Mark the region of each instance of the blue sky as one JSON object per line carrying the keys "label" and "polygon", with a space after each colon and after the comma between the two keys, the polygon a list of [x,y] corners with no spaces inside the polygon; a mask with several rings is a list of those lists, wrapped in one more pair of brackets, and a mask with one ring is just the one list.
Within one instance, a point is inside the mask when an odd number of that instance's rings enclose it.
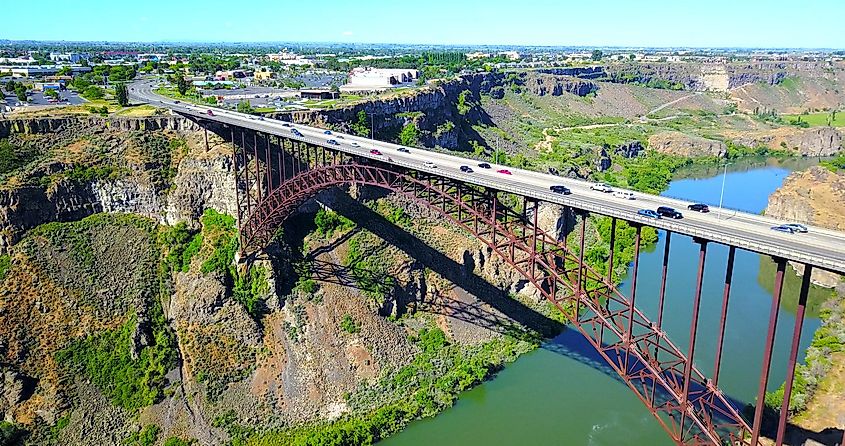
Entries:
{"label": "blue sky", "polygon": [[845,48],[845,0],[578,0],[401,0],[397,1],[349,0],[226,0],[107,0],[41,0],[36,6],[29,2],[17,0],[3,6],[5,19],[0,30],[0,39],[146,41],[204,41],[223,42],[284,41],[329,42],[597,46],[652,46]]}

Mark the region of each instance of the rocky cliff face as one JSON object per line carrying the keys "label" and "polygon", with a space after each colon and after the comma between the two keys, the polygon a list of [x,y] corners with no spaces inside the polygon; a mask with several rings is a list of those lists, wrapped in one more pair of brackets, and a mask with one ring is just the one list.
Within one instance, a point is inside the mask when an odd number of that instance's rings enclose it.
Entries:
{"label": "rocky cliff face", "polygon": [[[783,185],[773,194],[769,198],[765,214],[785,221],[791,221],[805,223],[836,230],[845,231],[845,172],[836,173],[821,167],[813,167],[805,171],[794,172],[785,180]],[[813,282],[826,287],[834,287],[840,284],[842,280],[842,276],[836,274],[815,270],[812,275]],[[793,265],[799,274],[803,273],[803,265]]]}
{"label": "rocky cliff face", "polygon": [[735,143],[749,147],[766,146],[776,150],[788,150],[804,156],[824,157],[838,154],[843,148],[843,138],[840,130],[832,127],[803,128],[791,127],[783,127],[763,132],[743,132],[732,138]]}
{"label": "rocky cliff face", "polygon": [[671,131],[667,132],[656,133],[649,138],[648,147],[662,153],[686,157],[725,157],[727,153],[727,147],[723,142],[685,134],[684,133]]}
{"label": "rocky cliff face", "polygon": [[[209,150],[205,146],[202,131],[191,121],[178,116],[140,119],[115,119],[85,118],[75,121],[71,118],[0,121],[0,132],[6,131],[49,142],[52,147],[62,147],[57,157],[34,165],[0,189],[0,250],[7,249],[19,240],[26,231],[49,221],[74,221],[95,213],[131,213],[146,216],[165,224],[174,224],[183,220],[195,227],[203,209],[210,208],[233,215],[235,196],[230,150],[219,137],[209,132]],[[187,154],[173,169],[176,173],[165,185],[155,183],[158,172],[150,172],[150,164],[133,159],[136,153],[125,148],[131,144],[128,136],[145,130],[165,135],[171,141],[184,141]],[[116,178],[93,176],[87,180],[67,174],[87,167],[84,152],[89,151],[110,153],[117,172],[125,171]]]}

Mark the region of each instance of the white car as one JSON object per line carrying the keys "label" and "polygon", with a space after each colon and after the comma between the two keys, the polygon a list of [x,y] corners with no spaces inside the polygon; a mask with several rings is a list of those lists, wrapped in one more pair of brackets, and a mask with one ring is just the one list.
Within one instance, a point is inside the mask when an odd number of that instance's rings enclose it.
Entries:
{"label": "white car", "polygon": [[424,164],[425,167],[432,168],[437,168],[437,165],[434,163],[430,161],[426,161]]}
{"label": "white car", "polygon": [[617,191],[613,193],[614,198],[618,198],[630,200],[634,200],[635,198],[634,194],[632,192],[626,191]]}
{"label": "white car", "polygon": [[590,189],[593,190],[602,192],[607,193],[613,192],[613,190],[611,186],[605,183],[595,183],[590,186]]}

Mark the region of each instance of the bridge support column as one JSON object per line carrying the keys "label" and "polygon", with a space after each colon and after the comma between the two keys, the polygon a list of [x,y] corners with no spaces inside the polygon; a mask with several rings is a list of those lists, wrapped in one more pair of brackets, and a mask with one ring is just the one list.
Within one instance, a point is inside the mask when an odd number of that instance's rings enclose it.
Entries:
{"label": "bridge support column", "polygon": [[[631,283],[631,293],[628,311],[628,323],[625,342],[629,346],[632,340],[634,321],[636,290],[641,239],[642,226],[639,224],[635,224],[635,245]],[[629,373],[629,368],[630,354],[625,354],[625,373]]]}
{"label": "bridge support column", "polygon": [[665,297],[668,269],[668,262],[669,258],[671,237],[672,233],[667,230],[663,254],[662,273],[659,296],[657,321],[656,323],[658,330],[662,329],[663,314],[664,310]]}
{"label": "bridge support column", "polygon": [[692,367],[694,360],[701,299],[702,286],[706,256],[707,240],[696,239],[700,246],[698,267],[692,313],[691,323],[690,327],[689,348],[685,365],[683,378],[684,382],[683,387],[683,393],[681,401],[681,420],[680,427],[682,432],[687,431],[684,427],[687,412],[686,409],[689,404],[690,382]]}
{"label": "bridge support column", "polygon": [[812,272],[812,265],[805,265],[796,313],[796,319],[793,332],[792,343],[787,369],[783,400],[779,418],[776,442],[776,446],[780,446],[783,444],[791,394],[793,387],[794,377],[804,319],[807,300]]}
{"label": "bridge support column", "polygon": [[781,298],[784,273],[786,265],[786,260],[781,258],[775,259],[777,266],[777,270],[776,274],[769,320],[769,324],[766,341],[761,373],[757,395],[756,406],[753,423],[751,445],[756,446],[759,444],[759,439],[762,422],[762,418],[765,405],[765,394],[770,370],[774,340]]}
{"label": "bridge support column", "polygon": [[[583,284],[584,262],[585,236],[586,223],[588,214],[585,211],[580,214],[581,218],[581,222],[579,235],[580,237],[579,246],[578,269],[577,278],[574,321],[577,323],[579,319],[580,309],[580,304],[582,297],[582,293],[584,288]],[[564,258],[564,266],[565,264],[565,256]]]}
{"label": "bridge support column", "polygon": [[613,282],[613,273],[614,265],[613,265],[615,245],[616,229],[617,218],[611,217],[610,239],[609,244],[609,254],[608,261],[607,274],[606,281],[609,287],[615,286]]}
{"label": "bridge support column", "polygon": [[715,362],[712,383],[713,388],[718,387],[723,345],[727,318],[732,280],[736,249],[732,245],[729,249],[725,278],[725,283],[724,287],[718,338],[715,357]]}

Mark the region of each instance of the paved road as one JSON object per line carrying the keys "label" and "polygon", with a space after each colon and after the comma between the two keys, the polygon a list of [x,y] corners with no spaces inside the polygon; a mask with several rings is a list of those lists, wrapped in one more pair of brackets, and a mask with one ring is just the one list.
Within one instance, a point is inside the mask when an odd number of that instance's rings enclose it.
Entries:
{"label": "paved road", "polygon": [[[771,226],[784,223],[768,217],[739,212],[719,218],[716,210],[707,214],[687,211],[687,207],[691,202],[635,192],[636,200],[617,199],[613,194],[590,190],[592,183],[494,164],[490,170],[477,167],[478,161],[412,147],[409,153],[398,152],[399,145],[344,134],[342,139],[324,134],[324,130],[290,123],[302,133],[302,138],[291,134],[291,127],[285,127],[281,121],[270,119],[261,120],[257,117],[225,110],[213,109],[213,115],[208,115],[209,108],[195,105],[175,102],[152,92],[148,83],[135,83],[130,94],[133,99],[168,108],[180,114],[206,119],[300,140],[364,157],[385,161],[389,157],[392,164],[427,172],[486,187],[527,196],[600,214],[646,224],[655,227],[734,246],[763,254],[778,256],[845,274],[845,233],[810,226],[807,234],[790,234],[771,231]],[[638,209],[655,209],[659,206],[670,206],[684,212],[684,218],[679,220],[663,219],[657,220],[637,215]],[[561,195],[550,192],[549,186],[563,184],[572,190],[572,195]],[[476,171],[470,174],[459,171],[462,165],[470,166]],[[328,139],[336,139],[340,146],[327,144]],[[379,149],[383,156],[370,154],[371,149]],[[508,169],[512,175],[497,173],[501,169]],[[435,162],[435,167],[425,166],[426,161]],[[352,141],[358,143],[359,147],[351,146]]]}

